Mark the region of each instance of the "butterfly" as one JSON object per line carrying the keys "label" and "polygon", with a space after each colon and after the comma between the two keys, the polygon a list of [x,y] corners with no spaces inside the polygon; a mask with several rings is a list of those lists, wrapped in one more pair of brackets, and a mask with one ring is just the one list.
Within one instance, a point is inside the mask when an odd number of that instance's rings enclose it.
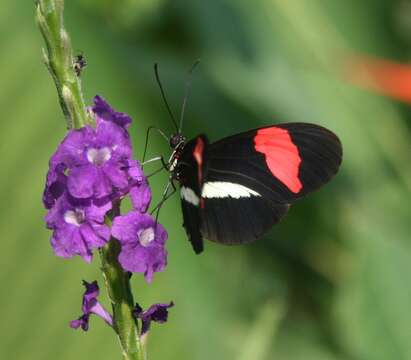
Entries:
{"label": "butterfly", "polygon": [[[184,227],[194,250],[197,254],[203,252],[203,238],[219,243],[229,245],[250,243],[258,239],[285,216],[292,203],[327,183],[337,173],[342,161],[342,146],[338,137],[331,131],[321,126],[307,123],[288,123],[265,126],[224,138],[211,144],[206,135],[202,134],[190,140],[183,136],[181,131],[189,83],[186,87],[186,96],[183,103],[180,125],[178,127],[167,101],[158,74],[157,64],[155,72],[164,102],[178,132],[168,137],[160,131],[161,135],[168,140],[173,152],[167,162],[160,157],[154,159],[162,159],[163,167],[169,171],[170,179],[160,203],[155,209],[159,210],[163,202],[176,190],[175,182],[179,183]],[[148,130],[144,155],[147,151]],[[197,61],[189,72],[197,65]],[[171,187],[173,192],[167,193]]]}
{"label": "butterfly", "polygon": [[261,237],[288,212],[290,205],[302,197],[326,184],[337,172],[342,160],[342,148],[340,140],[334,133],[321,126],[305,123],[285,123],[256,129],[224,138],[211,144],[205,135],[199,135],[188,141],[179,134],[173,136],[170,143],[175,146],[169,162],[170,177],[179,183],[184,227],[195,252],[200,254],[203,250],[203,238],[219,243],[228,245],[250,243]]}

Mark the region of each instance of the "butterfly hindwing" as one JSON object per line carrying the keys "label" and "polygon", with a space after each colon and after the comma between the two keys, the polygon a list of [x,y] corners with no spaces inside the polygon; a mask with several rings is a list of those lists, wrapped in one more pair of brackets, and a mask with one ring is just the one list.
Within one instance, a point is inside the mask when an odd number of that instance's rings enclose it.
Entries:
{"label": "butterfly hindwing", "polygon": [[196,254],[203,252],[203,243],[202,234],[200,230],[201,228],[201,221],[200,216],[199,207],[188,202],[184,199],[182,199],[182,207],[183,221],[183,225],[189,238],[189,240]]}
{"label": "butterfly hindwing", "polygon": [[214,198],[204,198],[204,207],[200,209],[201,219],[201,232],[206,239],[216,242],[227,244],[240,244],[252,242],[258,239],[285,215],[288,209],[288,204],[284,204],[274,203],[260,196],[251,195],[250,197],[232,198],[234,197]]}

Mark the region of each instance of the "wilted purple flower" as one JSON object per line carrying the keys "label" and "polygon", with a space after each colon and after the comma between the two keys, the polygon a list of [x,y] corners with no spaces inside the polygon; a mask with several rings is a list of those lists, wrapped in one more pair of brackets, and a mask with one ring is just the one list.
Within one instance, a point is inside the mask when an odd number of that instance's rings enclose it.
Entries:
{"label": "wilted purple flower", "polygon": [[49,166],[50,169],[47,175],[46,186],[43,195],[43,203],[46,209],[50,209],[54,205],[56,201],[64,192],[66,188],[67,178],[64,172],[65,168],[63,164],[54,164],[54,156],[50,159]]}
{"label": "wilted purple flower", "polygon": [[65,194],[58,199],[56,203],[48,213],[45,218],[48,228],[53,230],[53,234],[51,238],[51,245],[56,255],[66,258],[69,258],[76,255],[80,255],[85,261],[90,262],[92,258],[92,249],[104,246],[110,237],[110,230],[108,226],[104,224],[104,216],[111,208],[110,201],[102,206],[97,206],[89,200],[80,200],[71,198],[68,194]]}
{"label": "wilted purple flower", "polygon": [[128,128],[132,121],[130,117],[126,113],[117,112],[112,108],[110,106],[103,98],[98,95],[94,97],[94,105],[92,108],[92,110],[96,116],[96,122],[103,121],[101,120],[112,122],[125,129]]}
{"label": "wilted purple flower", "polygon": [[132,211],[127,214],[122,216],[118,216],[114,218],[112,228],[112,235],[119,240],[121,247],[121,251],[118,258],[121,265],[126,271],[144,273],[147,282],[151,282],[154,272],[163,271],[167,262],[167,253],[164,247],[167,239],[167,233],[163,226],[155,222],[154,218],[147,214],[142,214],[137,211]]}
{"label": "wilted purple flower", "polygon": [[148,330],[149,332],[150,326],[152,321],[160,323],[166,323],[168,316],[168,308],[174,306],[173,301],[168,304],[156,304],[152,305],[145,311],[142,310],[141,306],[137,303],[133,311],[133,316],[142,320],[142,326],[141,335],[144,335]]}
{"label": "wilted purple flower", "polygon": [[97,298],[99,294],[99,288],[96,280],[91,283],[87,283],[86,281],[83,281],[83,285],[85,286],[86,290],[83,296],[82,306],[82,310],[83,314],[77,319],[70,322],[70,327],[76,329],[80,327],[85,331],[87,331],[89,326],[89,318],[92,313],[102,318],[108,325],[112,326],[113,322],[112,316],[110,315],[98,301]]}
{"label": "wilted purple flower", "polygon": [[58,148],[52,158],[47,181],[45,193],[49,193],[62,172],[67,174],[67,188],[70,195],[76,198],[93,198],[100,199],[107,198],[117,190],[127,189],[129,185],[127,169],[127,163],[131,156],[131,144],[127,134],[123,129],[111,122],[101,121],[95,129],[89,126],[70,131]]}

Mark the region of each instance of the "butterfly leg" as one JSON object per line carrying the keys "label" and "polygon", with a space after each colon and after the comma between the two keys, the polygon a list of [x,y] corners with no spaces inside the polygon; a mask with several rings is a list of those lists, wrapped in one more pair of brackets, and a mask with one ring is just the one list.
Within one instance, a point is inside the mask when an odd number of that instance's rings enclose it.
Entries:
{"label": "butterfly leg", "polygon": [[143,163],[142,162],[142,167],[147,164],[158,161],[161,161],[161,168],[158,169],[147,175],[145,176],[148,178],[164,170],[169,170],[168,164],[165,161],[162,155],[148,160]]}
{"label": "butterfly leg", "polygon": [[161,129],[158,128],[154,126],[151,126],[147,128],[146,136],[144,150],[143,154],[142,163],[144,164],[146,154],[148,146],[148,142],[150,133],[152,130],[156,130],[168,143],[168,138]]}
{"label": "butterfly leg", "polygon": [[177,190],[175,185],[172,179],[168,182],[166,187],[163,193],[162,199],[160,201],[154,208],[151,212],[152,215],[155,211],[156,213],[156,224],[158,219],[160,210],[165,201],[173,195]]}

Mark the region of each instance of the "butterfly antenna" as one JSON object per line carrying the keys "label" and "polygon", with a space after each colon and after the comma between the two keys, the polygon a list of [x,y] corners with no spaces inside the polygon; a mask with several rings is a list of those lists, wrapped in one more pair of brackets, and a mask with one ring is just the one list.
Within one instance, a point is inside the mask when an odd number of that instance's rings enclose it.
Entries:
{"label": "butterfly antenna", "polygon": [[200,62],[200,59],[197,59],[191,67],[188,73],[186,83],[185,90],[185,94],[182,106],[180,121],[180,125],[177,133],[181,133],[182,129],[184,116],[188,97],[190,88],[191,86],[192,74],[194,70]]}
{"label": "butterfly antenna", "polygon": [[163,100],[165,104],[169,114],[172,120],[177,131],[178,131],[178,128],[177,123],[175,119],[168,103],[166,99],[165,94],[163,89],[162,84],[160,80],[158,69],[158,65],[156,62],[154,65],[154,69],[157,82],[159,86]]}

